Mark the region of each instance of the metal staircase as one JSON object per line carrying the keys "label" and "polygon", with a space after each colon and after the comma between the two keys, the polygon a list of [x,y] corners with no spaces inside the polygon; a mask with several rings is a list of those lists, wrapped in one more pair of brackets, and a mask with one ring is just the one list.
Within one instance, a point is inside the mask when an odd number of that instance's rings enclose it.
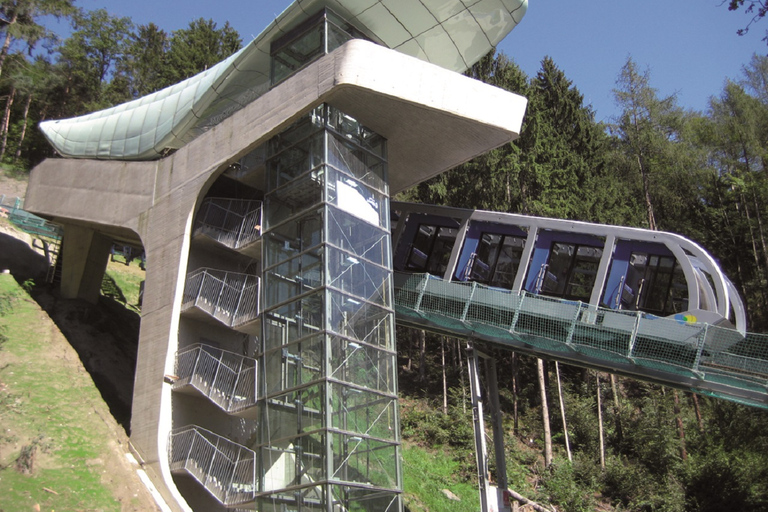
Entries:
{"label": "metal staircase", "polygon": [[193,308],[203,312],[229,327],[236,328],[257,320],[259,313],[259,300],[260,278],[250,274],[230,272],[208,268],[200,268],[187,275],[182,303],[182,311],[187,311]]}
{"label": "metal staircase", "polygon": [[241,505],[254,500],[256,491],[256,470],[257,466],[256,453],[245,447],[198,426],[192,425],[173,430],[170,435],[169,465],[172,472],[188,474],[196,480],[213,496],[224,505],[230,507]]}
{"label": "metal staircase", "polygon": [[236,251],[260,240],[261,232],[262,202],[257,200],[247,200],[223,198],[206,198],[203,202],[197,215],[193,236],[204,235]]}
{"label": "metal staircase", "polygon": [[229,414],[241,414],[249,411],[254,412],[257,399],[257,361],[251,358],[203,344],[195,344],[178,352],[176,356],[174,390],[179,390],[192,387]]}

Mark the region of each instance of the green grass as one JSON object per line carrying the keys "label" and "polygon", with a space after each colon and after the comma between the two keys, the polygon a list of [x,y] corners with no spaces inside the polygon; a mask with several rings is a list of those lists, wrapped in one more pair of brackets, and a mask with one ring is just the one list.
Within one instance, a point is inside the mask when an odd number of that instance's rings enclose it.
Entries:
{"label": "green grass", "polygon": [[[441,451],[429,451],[413,445],[403,444],[403,470],[405,502],[411,512],[476,512],[480,508],[478,487],[474,484],[465,482],[459,482],[456,476],[459,464]],[[446,488],[459,497],[461,501],[450,500],[441,492]]]}
{"label": "green grass", "polygon": [[[0,328],[6,340],[0,347],[0,449],[0,512],[34,510],[37,504],[41,510],[57,510],[120,511],[121,505],[101,479],[108,470],[109,443],[114,437],[113,427],[102,417],[109,414],[89,375],[80,365],[76,355],[61,344],[51,343],[52,329],[48,318],[9,275],[0,275],[0,303],[7,307],[0,317]],[[33,451],[32,472],[25,474],[15,469],[23,450]]]}
{"label": "green grass", "polygon": [[102,294],[109,296],[135,310],[139,310],[139,298],[140,284],[145,278],[145,272],[139,268],[139,260],[134,260],[129,266],[125,266],[122,256],[116,256],[114,262],[110,261],[108,265],[102,285]]}

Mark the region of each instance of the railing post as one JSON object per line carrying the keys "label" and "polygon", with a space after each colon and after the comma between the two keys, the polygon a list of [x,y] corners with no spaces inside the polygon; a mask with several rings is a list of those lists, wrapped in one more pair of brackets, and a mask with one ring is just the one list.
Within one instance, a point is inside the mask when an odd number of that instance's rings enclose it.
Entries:
{"label": "railing post", "polygon": [[704,328],[700,332],[698,336],[698,345],[695,358],[692,369],[695,373],[699,373],[700,362],[702,357],[709,326],[709,324],[704,324]]}
{"label": "railing post", "polygon": [[581,301],[579,301],[574,315],[572,319],[569,327],[567,336],[565,341],[566,345],[571,346],[572,344],[572,339],[575,331],[575,327],[579,317],[583,304]]}
{"label": "railing post", "polygon": [[637,310],[636,315],[635,323],[631,335],[629,346],[629,350],[628,357],[630,360],[633,359],[633,356],[636,339],[639,329],[639,325],[641,320],[642,312],[638,311]]}
{"label": "railing post", "polygon": [[239,366],[236,377],[234,380],[229,398],[227,401],[228,403],[226,409],[227,412],[232,412],[232,404],[234,400],[236,391],[238,386],[244,362],[243,357],[240,360]]}
{"label": "railing post", "polygon": [[468,311],[476,289],[477,287],[477,283],[473,281],[471,290],[470,295],[464,307],[460,321],[463,323],[465,322]]}
{"label": "railing post", "polygon": [[429,275],[425,273],[423,276],[423,284],[419,293],[416,303],[414,307],[414,311],[418,312],[424,295],[425,293],[429,278]]}
{"label": "railing post", "polygon": [[524,291],[518,295],[519,299],[511,324],[508,330],[511,332],[514,332],[517,323],[522,309],[523,302],[527,295]]}

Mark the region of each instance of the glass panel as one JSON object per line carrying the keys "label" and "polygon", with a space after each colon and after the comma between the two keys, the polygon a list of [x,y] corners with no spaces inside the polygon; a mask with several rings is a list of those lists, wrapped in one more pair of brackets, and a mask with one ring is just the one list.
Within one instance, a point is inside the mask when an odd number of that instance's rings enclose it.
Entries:
{"label": "glass panel", "polygon": [[397,445],[357,436],[333,433],[334,469],[331,478],[342,481],[364,483],[382,487],[397,488],[396,462],[398,454]]}
{"label": "glass panel", "polygon": [[495,270],[490,285],[510,289],[513,287],[515,279],[520,263],[525,244],[525,238],[514,236],[505,236],[496,263]]}
{"label": "glass panel", "polygon": [[329,329],[338,334],[390,350],[392,350],[390,336],[392,332],[392,322],[393,316],[390,310],[364,302],[357,298],[337,292],[330,291],[328,295],[330,301],[329,305]]}
{"label": "glass panel", "polygon": [[389,491],[383,491],[376,489],[370,489],[340,485],[332,485],[333,504],[334,510],[339,509],[351,512],[394,512],[402,510],[400,494]]}
{"label": "glass panel", "polygon": [[485,283],[489,281],[492,269],[496,262],[498,251],[502,238],[500,235],[484,233],[479,241],[475,256],[470,273],[469,280]]}
{"label": "glass panel", "polygon": [[602,249],[599,248],[582,246],[577,249],[572,271],[569,277],[568,284],[567,298],[584,301],[589,301],[595,281],[597,271],[602,254]]}
{"label": "glass panel", "polygon": [[331,411],[333,427],[344,431],[358,433],[378,438],[396,440],[398,435],[395,428],[396,408],[397,398],[390,396],[385,396],[372,392],[346,386],[335,382],[332,386]]}
{"label": "glass panel", "polygon": [[339,209],[375,226],[387,226],[388,222],[386,204],[386,196],[351,178],[344,174],[329,167],[329,190],[327,201]]}
{"label": "glass panel", "polygon": [[291,342],[308,335],[315,334],[323,328],[323,303],[324,293],[322,290],[264,313],[265,321],[267,325],[267,332],[270,337],[265,340],[267,350]]}
{"label": "glass panel", "polygon": [[378,227],[362,222],[355,217],[333,207],[328,207],[329,216],[328,225],[329,232],[327,236],[328,243],[347,252],[360,260],[364,259],[387,268],[391,267],[391,258],[390,237],[388,226]]}
{"label": "glass panel", "polygon": [[544,276],[542,292],[549,295],[562,296],[565,291],[568,271],[575,251],[575,245],[571,244],[558,243],[554,243],[550,253],[548,266]]}
{"label": "glass panel", "polygon": [[673,256],[662,256],[643,253],[632,253],[623,292],[621,298],[622,307],[632,310],[640,310],[664,316],[687,310],[687,284],[681,268]]}
{"label": "glass panel", "polygon": [[268,399],[265,406],[266,411],[263,417],[266,424],[263,428],[269,428],[268,433],[272,446],[285,445],[298,436],[307,433],[312,433],[324,427],[322,409],[324,393],[324,384],[320,383],[309,387],[291,392]]}
{"label": "glass panel", "polygon": [[[386,151],[386,139],[362,125],[353,118],[334,108],[328,106],[327,126],[351,142],[361,146],[379,158],[385,161]],[[348,146],[351,151],[358,152],[359,149]],[[382,173],[379,178],[386,180],[385,176]],[[375,163],[377,169],[384,170]]]}
{"label": "glass panel", "polygon": [[331,135],[329,139],[328,164],[333,166],[349,176],[358,180],[367,186],[375,189],[384,194],[388,192],[386,181],[386,164],[383,159],[359,147],[337,135]]}
{"label": "glass panel", "polygon": [[[291,344],[274,349],[264,355],[264,377],[263,381],[266,385],[265,393],[270,396],[283,391],[294,388],[321,378],[323,374],[324,367],[323,356],[325,344],[325,335],[316,335]],[[285,399],[291,399],[287,395]]]}
{"label": "glass panel", "polygon": [[318,132],[310,137],[270,157],[267,162],[268,190],[273,191],[304,173],[324,163],[324,155],[323,132]]}
{"label": "glass panel", "polygon": [[272,58],[272,83],[276,84],[321,55],[325,53],[324,36],[324,28],[323,24],[318,24],[308,30],[288,45],[273,53]]}
{"label": "glass panel", "polygon": [[417,232],[409,252],[406,264],[406,269],[422,272],[426,270],[428,259],[432,249],[432,245],[437,229],[435,226],[421,224]]}
{"label": "glass panel", "polygon": [[349,253],[330,247],[327,253],[329,272],[329,286],[333,287],[375,303],[387,307],[391,306],[390,300],[391,272],[385,268],[357,258]]}
{"label": "glass panel", "polygon": [[306,253],[276,266],[264,273],[264,295],[266,304],[275,305],[286,301],[294,297],[318,288],[324,284],[322,260],[319,255],[312,253]]}
{"label": "glass panel", "polygon": [[[314,133],[322,132],[323,120],[324,106],[320,105],[310,112],[307,116],[303,117],[284,131],[270,139],[267,146],[268,150],[268,158],[272,158],[279,153],[304,140]],[[269,181],[268,184],[269,190],[278,185],[273,181]],[[305,148],[309,143],[304,143]]]}
{"label": "glass panel", "polygon": [[315,249],[319,255],[319,245],[321,241],[323,228],[322,209],[319,209],[300,218],[285,223],[269,232],[263,237],[266,242],[265,260],[264,267],[268,268],[293,257],[309,249]]}
{"label": "glass panel", "polygon": [[[297,485],[305,485],[324,480],[324,435],[317,433],[312,435],[299,437],[292,440],[286,440],[283,446],[264,447],[261,452],[265,473],[263,479],[264,491],[275,490]],[[321,489],[314,487],[310,487],[300,492],[304,497],[317,503],[322,496]],[[275,494],[271,497],[280,497],[285,500],[292,501],[296,499],[296,492],[292,490],[290,492]]]}
{"label": "glass panel", "polygon": [[287,219],[305,210],[315,207],[323,201],[323,192],[325,168],[321,166],[290,182],[286,185],[269,194],[265,200],[268,223],[271,226],[277,225]]}
{"label": "glass panel", "polygon": [[338,337],[334,337],[331,342],[331,373],[330,377],[360,386],[387,393],[395,393],[396,376],[395,359],[392,353],[362,343],[348,340]]}
{"label": "glass panel", "polygon": [[457,236],[457,230],[453,228],[439,227],[437,233],[437,237],[430,255],[427,270],[430,274],[441,276],[446,272],[451,253]]}

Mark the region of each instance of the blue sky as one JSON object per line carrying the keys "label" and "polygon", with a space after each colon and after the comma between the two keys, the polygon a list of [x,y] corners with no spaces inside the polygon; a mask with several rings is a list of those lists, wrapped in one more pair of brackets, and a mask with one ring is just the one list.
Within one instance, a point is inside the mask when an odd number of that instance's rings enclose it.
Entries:
{"label": "blue sky", "polygon": [[[593,106],[598,120],[610,121],[617,113],[612,92],[621,67],[630,55],[642,69],[649,69],[652,84],[662,96],[676,94],[681,107],[706,112],[710,96],[719,96],[726,78],[739,79],[743,65],[748,63],[754,53],[768,54],[768,46],[761,40],[768,28],[768,18],[754,26],[748,35],[739,37],[735,32],[749,21],[743,12],[729,12],[720,0],[594,0],[577,2],[572,0],[530,0],[528,11],[522,22],[501,44],[499,49],[515,60],[529,76],[535,75],[543,58],[549,55],[585,97],[585,102]],[[87,10],[105,8],[114,15],[131,17],[137,25],[152,21],[168,32],[188,26],[189,22],[200,17],[213,19],[221,26],[228,20],[246,42],[258,33],[289,4],[290,0],[77,0],[76,4]]]}

